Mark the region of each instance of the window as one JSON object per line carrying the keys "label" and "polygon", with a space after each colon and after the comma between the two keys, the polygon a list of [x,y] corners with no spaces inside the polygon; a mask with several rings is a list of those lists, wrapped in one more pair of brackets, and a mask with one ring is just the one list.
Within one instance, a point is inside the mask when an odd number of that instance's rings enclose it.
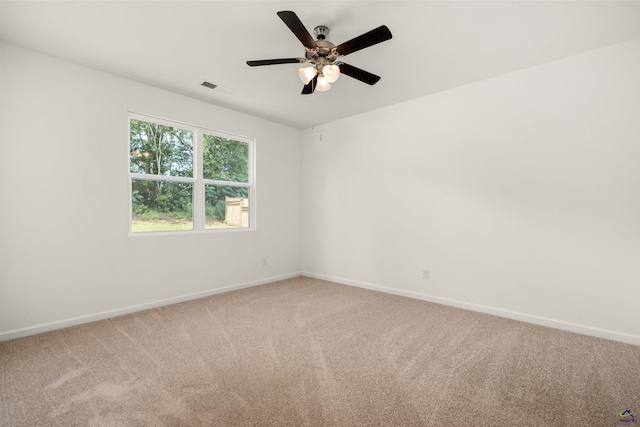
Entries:
{"label": "window", "polygon": [[254,216],[253,212],[254,188],[252,167],[253,163],[253,140],[183,124],[132,114],[129,121],[130,232],[135,233],[173,231],[234,229],[253,229]]}

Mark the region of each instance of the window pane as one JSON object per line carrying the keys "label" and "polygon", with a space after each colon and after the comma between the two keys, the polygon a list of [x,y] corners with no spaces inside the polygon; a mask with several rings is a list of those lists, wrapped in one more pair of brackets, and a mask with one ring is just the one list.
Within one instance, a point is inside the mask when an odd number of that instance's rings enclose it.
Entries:
{"label": "window pane", "polygon": [[249,188],[245,187],[224,186],[216,185],[205,185],[205,229],[224,228],[249,228]]}
{"label": "window pane", "polygon": [[193,131],[132,119],[130,119],[130,173],[193,177]]}
{"label": "window pane", "polygon": [[247,183],[249,175],[248,173],[249,165],[249,146],[247,143],[216,136],[203,134],[203,175],[204,179]]}
{"label": "window pane", "polygon": [[139,232],[189,230],[193,230],[193,184],[167,181],[156,181],[140,179],[132,179],[132,232]]}

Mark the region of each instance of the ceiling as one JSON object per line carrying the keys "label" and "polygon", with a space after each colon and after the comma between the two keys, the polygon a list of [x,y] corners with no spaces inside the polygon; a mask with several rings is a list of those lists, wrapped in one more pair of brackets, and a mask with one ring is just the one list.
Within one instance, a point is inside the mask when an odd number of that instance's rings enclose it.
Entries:
{"label": "ceiling", "polygon": [[[640,36],[640,1],[585,1],[467,1],[325,1],[321,2],[299,1],[230,1],[34,2],[1,1],[0,6],[0,39],[21,46],[208,102],[301,129],[529,67]],[[298,63],[249,68],[247,60],[304,57],[304,47],[275,13],[282,10],[294,10],[311,34],[317,24],[330,27],[329,40],[337,45],[383,24],[387,25],[393,34],[393,39],[343,57],[343,61],[383,77],[376,85],[370,86],[343,75],[328,92],[300,95],[303,86],[297,75]],[[213,90],[200,86],[205,80],[221,86]]]}

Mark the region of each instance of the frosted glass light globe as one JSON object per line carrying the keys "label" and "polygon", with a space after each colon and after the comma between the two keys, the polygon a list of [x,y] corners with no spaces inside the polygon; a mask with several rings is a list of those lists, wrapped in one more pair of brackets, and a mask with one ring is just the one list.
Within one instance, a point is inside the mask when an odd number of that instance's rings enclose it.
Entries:
{"label": "frosted glass light globe", "polygon": [[322,74],[326,77],[329,83],[333,83],[339,78],[340,74],[340,69],[337,65],[331,64],[329,65],[325,65],[322,70]]}
{"label": "frosted glass light globe", "polygon": [[316,76],[318,72],[316,68],[314,67],[305,67],[299,69],[299,74],[300,78],[305,85],[306,85]]}
{"label": "frosted glass light globe", "polygon": [[317,83],[316,90],[320,92],[326,91],[330,89],[331,85],[328,80],[324,75],[322,75],[317,79]]}

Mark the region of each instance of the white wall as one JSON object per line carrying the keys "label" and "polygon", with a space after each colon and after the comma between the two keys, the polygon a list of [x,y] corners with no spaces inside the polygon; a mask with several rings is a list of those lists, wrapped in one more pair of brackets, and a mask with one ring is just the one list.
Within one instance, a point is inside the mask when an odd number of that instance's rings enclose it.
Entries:
{"label": "white wall", "polygon": [[[640,297],[640,197],[640,40],[635,40],[328,124],[302,132],[9,45],[0,43],[0,340],[297,274],[301,269],[311,275],[640,344],[636,302]],[[255,232],[128,237],[127,111],[135,111],[257,138],[259,230]],[[430,269],[430,280],[420,279],[424,268]],[[269,266],[262,267],[262,257],[269,257]]]}
{"label": "white wall", "polygon": [[[640,295],[640,39],[634,40],[356,116],[303,131],[303,270],[309,275],[431,300],[571,330],[640,344],[640,323],[637,305]],[[430,269],[430,280],[422,280],[422,269]]]}
{"label": "white wall", "polygon": [[[29,51],[7,44],[0,44],[0,340],[175,301],[233,287],[260,283],[285,276],[299,274],[301,242],[300,131]],[[256,138],[258,231],[253,232],[230,232],[152,237],[128,237],[128,110]],[[268,266],[261,265],[263,257],[268,257]]]}

